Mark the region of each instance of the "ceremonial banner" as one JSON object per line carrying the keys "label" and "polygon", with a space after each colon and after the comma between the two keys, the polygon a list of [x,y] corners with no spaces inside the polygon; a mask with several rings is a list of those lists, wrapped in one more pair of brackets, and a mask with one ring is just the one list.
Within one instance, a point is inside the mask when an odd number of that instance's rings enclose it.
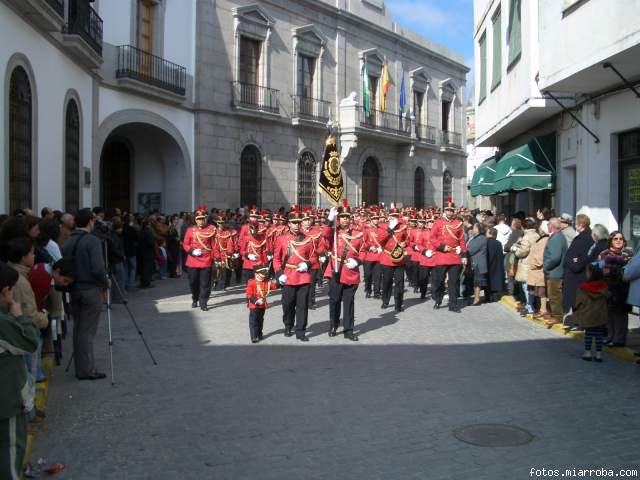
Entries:
{"label": "ceremonial banner", "polygon": [[325,144],[325,150],[323,158],[323,163],[320,172],[319,186],[327,195],[333,204],[337,205],[342,197],[344,192],[343,180],[341,170],[341,163],[337,147],[337,143],[336,136],[329,132]]}

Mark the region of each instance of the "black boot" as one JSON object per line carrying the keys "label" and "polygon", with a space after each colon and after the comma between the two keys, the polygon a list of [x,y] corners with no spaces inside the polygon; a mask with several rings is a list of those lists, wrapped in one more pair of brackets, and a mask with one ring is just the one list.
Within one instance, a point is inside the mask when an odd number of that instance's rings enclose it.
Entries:
{"label": "black boot", "polygon": [[196,300],[192,302],[192,308],[197,308],[198,306],[198,301]]}
{"label": "black boot", "polygon": [[332,327],[329,332],[329,337],[335,337],[337,334],[337,328],[333,327]]}
{"label": "black boot", "polygon": [[359,340],[358,336],[354,333],[353,332],[349,332],[344,334],[344,338],[351,341],[355,341],[354,342]]}
{"label": "black boot", "polygon": [[285,337],[289,337],[293,336],[292,328],[290,327],[285,327],[285,334],[284,332]]}

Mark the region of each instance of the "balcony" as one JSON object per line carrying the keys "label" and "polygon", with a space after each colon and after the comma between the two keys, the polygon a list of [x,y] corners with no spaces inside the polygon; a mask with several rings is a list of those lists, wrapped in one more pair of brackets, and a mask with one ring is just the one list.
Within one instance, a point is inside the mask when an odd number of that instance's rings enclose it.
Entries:
{"label": "balcony", "polygon": [[415,124],[415,131],[416,137],[418,141],[424,143],[434,145],[437,143],[437,130],[435,127],[421,124]]}
{"label": "balcony", "polygon": [[25,18],[37,26],[48,32],[60,32],[64,25],[64,0],[5,0],[13,7]]}
{"label": "balcony", "polygon": [[292,123],[295,125],[303,125],[303,124],[320,126],[324,128],[330,117],[330,113],[331,103],[326,101],[311,98],[302,96],[292,95],[293,106],[292,115]]}
{"label": "balcony", "polygon": [[359,115],[360,127],[372,130],[389,133],[405,137],[411,137],[411,120],[404,116],[396,113],[384,112],[377,110],[370,110],[368,117],[363,106],[359,108]]}
{"label": "balcony", "polygon": [[461,134],[459,133],[448,131],[441,131],[441,143],[442,147],[445,147],[461,149],[462,147],[461,138]]}
{"label": "balcony", "polygon": [[116,77],[121,86],[144,93],[157,94],[164,97],[169,96],[168,100],[183,101],[186,93],[186,71],[185,67],[178,65],[167,60],[130,45],[118,46],[118,55]]}
{"label": "balcony", "polygon": [[232,107],[238,110],[245,110],[251,112],[263,113],[275,115],[279,115],[279,91],[271,88],[240,82],[232,82]]}
{"label": "balcony", "polygon": [[63,31],[63,43],[71,49],[81,61],[89,66],[96,67],[102,63],[103,21],[97,13],[89,4],[89,0],[68,0],[68,22]]}

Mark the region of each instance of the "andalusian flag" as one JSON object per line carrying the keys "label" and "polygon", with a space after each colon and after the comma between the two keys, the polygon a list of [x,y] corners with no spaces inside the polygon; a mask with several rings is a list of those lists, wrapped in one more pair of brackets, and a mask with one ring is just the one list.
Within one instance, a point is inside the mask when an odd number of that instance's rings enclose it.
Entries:
{"label": "andalusian flag", "polygon": [[388,60],[385,58],[383,66],[382,77],[382,90],[381,107],[381,111],[384,112],[386,111],[386,105],[387,97],[389,90],[391,86],[391,81],[389,76],[388,65]]}
{"label": "andalusian flag", "polygon": [[362,102],[364,114],[367,119],[371,116],[371,107],[370,103],[371,99],[371,91],[368,70],[367,60],[365,55],[364,59],[362,75]]}

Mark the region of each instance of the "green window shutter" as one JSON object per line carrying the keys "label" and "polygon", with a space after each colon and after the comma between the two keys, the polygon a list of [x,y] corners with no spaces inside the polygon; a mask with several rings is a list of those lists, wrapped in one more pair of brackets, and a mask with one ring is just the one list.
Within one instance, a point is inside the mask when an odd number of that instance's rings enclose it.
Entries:
{"label": "green window shutter", "polygon": [[479,42],[480,52],[480,83],[479,98],[478,103],[482,102],[486,96],[487,61],[486,54],[486,32],[482,34]]}
{"label": "green window shutter", "polygon": [[508,61],[510,65],[519,58],[521,51],[521,0],[511,0],[509,16],[510,16],[508,37],[509,53]]}
{"label": "green window shutter", "polygon": [[501,12],[499,11],[493,20],[493,49],[492,72],[492,80],[491,89],[495,88],[500,82],[501,76],[501,67],[502,63],[501,54],[501,47],[502,43],[501,34]]}

